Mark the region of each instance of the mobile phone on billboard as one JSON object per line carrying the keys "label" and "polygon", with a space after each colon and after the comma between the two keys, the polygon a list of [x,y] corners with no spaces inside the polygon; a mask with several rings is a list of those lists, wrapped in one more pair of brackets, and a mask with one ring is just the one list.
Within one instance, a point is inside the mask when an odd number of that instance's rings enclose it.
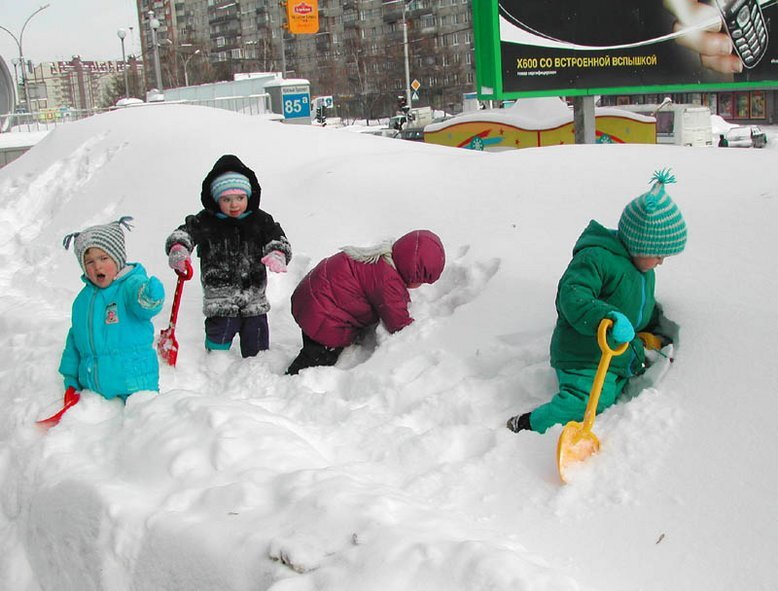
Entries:
{"label": "mobile phone on billboard", "polygon": [[764,55],[768,44],[768,32],[764,16],[758,0],[715,0],[720,11],[724,24],[731,39],[735,50],[746,68],[752,68],[757,65]]}

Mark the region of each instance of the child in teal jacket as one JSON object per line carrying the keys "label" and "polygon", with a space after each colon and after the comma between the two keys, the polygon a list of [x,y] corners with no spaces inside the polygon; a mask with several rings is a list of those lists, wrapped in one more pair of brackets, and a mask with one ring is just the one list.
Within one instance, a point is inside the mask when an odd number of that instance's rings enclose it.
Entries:
{"label": "child in teal jacket", "polygon": [[107,399],[119,397],[124,400],[134,392],[145,390],[158,390],[159,367],[156,353],[153,348],[154,330],[151,318],[161,311],[164,300],[164,288],[157,277],[149,277],[140,263],[127,263],[122,225],[129,230],[131,217],[124,217],[110,224],[91,227],[65,237],[63,244],[67,249],[72,239],[76,256],[84,273],[82,277],[85,285],[74,301],[72,308],[72,323],[58,370],[64,377],[65,388],[88,389],[100,394]]}
{"label": "child in teal jacket", "polygon": [[573,248],[573,257],[559,283],[556,300],[557,320],[550,347],[551,363],[557,374],[559,390],[552,400],[530,412],[515,416],[508,420],[507,426],[511,431],[531,430],[542,433],[552,426],[582,419],[601,354],[596,335],[599,324],[606,317],[613,321],[609,339],[617,345],[628,341],[631,345],[623,355],[612,358],[599,399],[597,413],[613,404],[630,377],[645,372],[645,352],[643,343],[635,334],[643,331],[660,334],[661,310],[654,299],[655,277],[654,270],[667,257],[684,251],[687,234],[686,225],[680,211],[665,190],[665,185],[676,181],[667,169],[654,174],[652,189],[629,203],[622,213],[617,230],[607,229],[592,219]]}

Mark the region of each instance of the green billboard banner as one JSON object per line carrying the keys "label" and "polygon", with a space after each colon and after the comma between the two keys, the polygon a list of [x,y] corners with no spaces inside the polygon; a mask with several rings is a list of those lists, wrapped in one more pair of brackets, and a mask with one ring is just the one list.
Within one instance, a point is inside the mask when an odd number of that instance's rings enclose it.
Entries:
{"label": "green billboard banner", "polygon": [[473,7],[478,95],[481,99],[512,99],[529,96],[568,96],[665,92],[689,92],[778,87],[778,0],[631,0],[473,0]]}

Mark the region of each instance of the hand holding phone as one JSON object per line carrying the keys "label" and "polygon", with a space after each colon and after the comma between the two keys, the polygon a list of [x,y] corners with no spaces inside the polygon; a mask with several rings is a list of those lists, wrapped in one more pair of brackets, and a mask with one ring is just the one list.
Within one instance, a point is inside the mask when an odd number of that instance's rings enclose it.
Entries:
{"label": "hand holding phone", "polygon": [[724,24],[733,44],[734,49],[746,68],[752,68],[757,65],[765,54],[768,43],[768,34],[765,19],[760,6],[757,0],[715,0],[721,13]]}

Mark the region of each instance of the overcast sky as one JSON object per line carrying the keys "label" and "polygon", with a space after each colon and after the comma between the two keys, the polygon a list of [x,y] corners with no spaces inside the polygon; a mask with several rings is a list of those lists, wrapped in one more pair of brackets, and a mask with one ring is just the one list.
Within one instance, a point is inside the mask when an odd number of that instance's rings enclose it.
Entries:
{"label": "overcast sky", "polygon": [[[121,59],[121,42],[116,34],[118,29],[132,27],[132,35],[128,34],[125,40],[126,54],[140,54],[136,0],[0,0],[0,25],[11,31],[18,39],[26,19],[39,8],[48,2],[49,6],[30,20],[24,32],[22,43],[24,57],[35,62],[46,61],[68,60],[74,55],[79,55],[85,60],[98,60]],[[12,58],[18,58],[18,45],[7,32],[0,30],[0,54],[13,72]]]}

